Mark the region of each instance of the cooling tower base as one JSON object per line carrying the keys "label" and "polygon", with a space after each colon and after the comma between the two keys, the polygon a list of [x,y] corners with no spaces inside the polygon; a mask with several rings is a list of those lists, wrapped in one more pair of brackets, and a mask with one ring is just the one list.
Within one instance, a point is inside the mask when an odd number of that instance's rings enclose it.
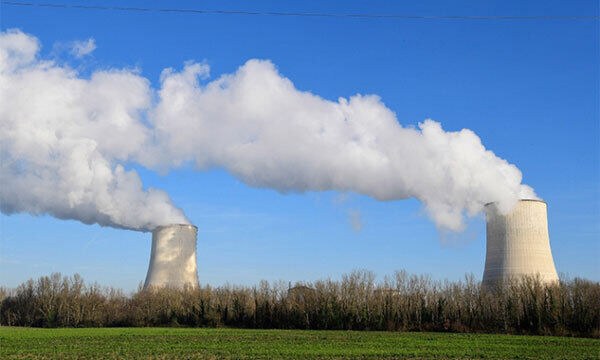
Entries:
{"label": "cooling tower base", "polygon": [[511,212],[504,215],[500,213],[494,203],[486,205],[486,262],[482,281],[484,286],[494,286],[509,281],[520,280],[526,277],[537,278],[543,283],[557,282],[558,278],[551,253],[548,230],[547,217],[547,205],[544,201],[536,200],[520,200]]}
{"label": "cooling tower base", "polygon": [[153,231],[152,240],[152,246],[150,262],[146,279],[143,289],[154,288],[161,288],[165,287],[181,289],[187,287],[194,287],[198,286],[198,279],[196,259],[196,247],[197,229],[194,225],[189,225],[173,224],[175,225],[159,226]]}

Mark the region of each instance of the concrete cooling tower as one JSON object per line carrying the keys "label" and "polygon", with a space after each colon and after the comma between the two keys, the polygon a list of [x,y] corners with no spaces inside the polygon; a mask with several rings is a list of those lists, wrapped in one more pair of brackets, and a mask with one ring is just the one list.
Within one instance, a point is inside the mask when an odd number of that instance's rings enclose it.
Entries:
{"label": "concrete cooling tower", "polygon": [[505,215],[499,213],[495,203],[486,204],[486,229],[487,233],[486,258],[483,279],[483,286],[494,286],[505,280],[527,276],[538,276],[542,282],[556,282],[558,278],[552,257],[549,239],[547,219],[547,205],[544,201],[536,200],[520,200],[512,211]]}
{"label": "concrete cooling tower", "polygon": [[171,225],[160,226],[153,230],[152,237],[152,248],[150,261],[144,288],[153,287],[164,287],[183,288],[187,285],[193,287],[198,286],[198,278],[196,258],[196,249],[197,227],[192,225],[176,224]]}

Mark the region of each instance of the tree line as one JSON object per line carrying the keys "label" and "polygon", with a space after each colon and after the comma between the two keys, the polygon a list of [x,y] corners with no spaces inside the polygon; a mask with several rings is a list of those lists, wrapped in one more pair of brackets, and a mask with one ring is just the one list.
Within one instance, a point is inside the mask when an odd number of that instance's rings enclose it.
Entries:
{"label": "tree line", "polygon": [[292,285],[282,282],[269,283],[264,280],[256,286],[203,286],[181,290],[165,288],[136,291],[126,295],[120,290],[87,283],[78,275],[66,276],[56,273],[23,283],[15,289],[0,288],[0,325],[39,327],[100,327],[145,326],[232,327],[249,328],[422,331],[527,334],[570,336],[600,337],[600,283],[578,278],[563,280],[556,284],[544,284],[535,278],[527,278],[502,284],[496,287],[484,287],[470,274],[460,281],[436,281],[427,276],[411,275],[404,271],[399,271],[380,282],[375,282],[375,275],[371,271],[360,270],[345,275],[339,280],[326,280]]}

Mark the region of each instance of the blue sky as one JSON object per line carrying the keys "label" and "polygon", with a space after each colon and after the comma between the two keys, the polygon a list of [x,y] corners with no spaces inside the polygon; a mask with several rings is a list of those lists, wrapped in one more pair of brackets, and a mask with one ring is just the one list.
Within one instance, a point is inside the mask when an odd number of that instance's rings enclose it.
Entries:
{"label": "blue sky", "polygon": [[[40,39],[42,56],[62,58],[84,74],[96,69],[137,67],[157,88],[161,71],[169,67],[180,69],[187,60],[203,61],[211,66],[211,79],[234,71],[251,58],[270,59],[296,87],[332,100],[357,94],[377,94],[404,126],[415,125],[429,117],[442,123],[445,130],[472,129],[496,155],[518,166],[524,178],[548,204],[550,238],[557,272],[600,281],[599,21],[475,21],[387,19],[365,19],[141,13],[1,6],[1,29],[18,28]],[[188,168],[173,170],[167,177],[134,164],[128,165],[138,171],[145,185],[166,190],[198,228],[198,269],[201,284],[256,284],[260,279],[292,281],[333,278],[357,268],[370,269],[381,277],[399,269],[454,280],[469,272],[480,278],[485,259],[485,224],[482,216],[471,218],[464,233],[440,233],[416,200],[380,202],[356,193],[320,192],[281,194],[272,190],[251,188],[219,168],[200,173]],[[0,215],[0,285],[12,287],[26,280],[54,272],[81,274],[86,280],[132,290],[145,278],[150,252],[150,234],[107,228],[42,216]],[[392,3],[384,1],[303,2],[254,1],[252,7],[242,2],[170,2],[154,2],[153,7],[353,13],[393,13],[430,15],[501,16],[598,16],[599,9],[596,1],[558,1],[438,2]],[[62,44],[93,37],[98,48],[89,56],[77,61],[60,48]],[[351,225],[352,214],[359,214],[362,227],[359,232]],[[142,1],[127,1],[130,6],[146,6]],[[107,1],[99,3],[125,6],[123,2]]]}

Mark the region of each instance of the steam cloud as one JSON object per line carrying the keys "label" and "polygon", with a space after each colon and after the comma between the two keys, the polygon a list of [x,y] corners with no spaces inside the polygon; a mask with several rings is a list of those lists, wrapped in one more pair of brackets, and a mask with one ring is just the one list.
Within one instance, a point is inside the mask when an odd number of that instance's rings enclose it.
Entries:
{"label": "steam cloud", "polygon": [[446,133],[436,121],[426,120],[416,128],[402,127],[391,110],[375,95],[357,95],[334,102],[295,88],[290,80],[281,76],[270,61],[250,60],[233,73],[208,82],[209,68],[206,64],[187,63],[182,71],[164,69],[157,91],[135,70],[98,70],[86,79],[67,66],[39,58],[39,43],[37,39],[18,30],[9,30],[0,34],[0,139],[1,143],[0,208],[3,213],[49,214],[58,218],[143,231],[168,223],[189,223],[185,216],[164,191],[144,187],[135,170],[124,170],[123,163],[136,163],[151,169],[169,170],[191,163],[200,170],[221,166],[250,186],[274,189],[281,192],[339,190],[365,194],[379,200],[419,199],[438,227],[462,230],[464,214],[473,215],[481,211],[486,203],[496,201],[503,212],[510,210],[519,198],[537,198],[532,188],[521,184],[522,175],[518,168],[485,149],[477,135],[468,129]]}
{"label": "steam cloud", "polygon": [[72,43],[71,54],[72,54],[77,58],[81,58],[92,53],[96,48],[95,40],[92,38],[90,38],[85,41],[75,41]]}

